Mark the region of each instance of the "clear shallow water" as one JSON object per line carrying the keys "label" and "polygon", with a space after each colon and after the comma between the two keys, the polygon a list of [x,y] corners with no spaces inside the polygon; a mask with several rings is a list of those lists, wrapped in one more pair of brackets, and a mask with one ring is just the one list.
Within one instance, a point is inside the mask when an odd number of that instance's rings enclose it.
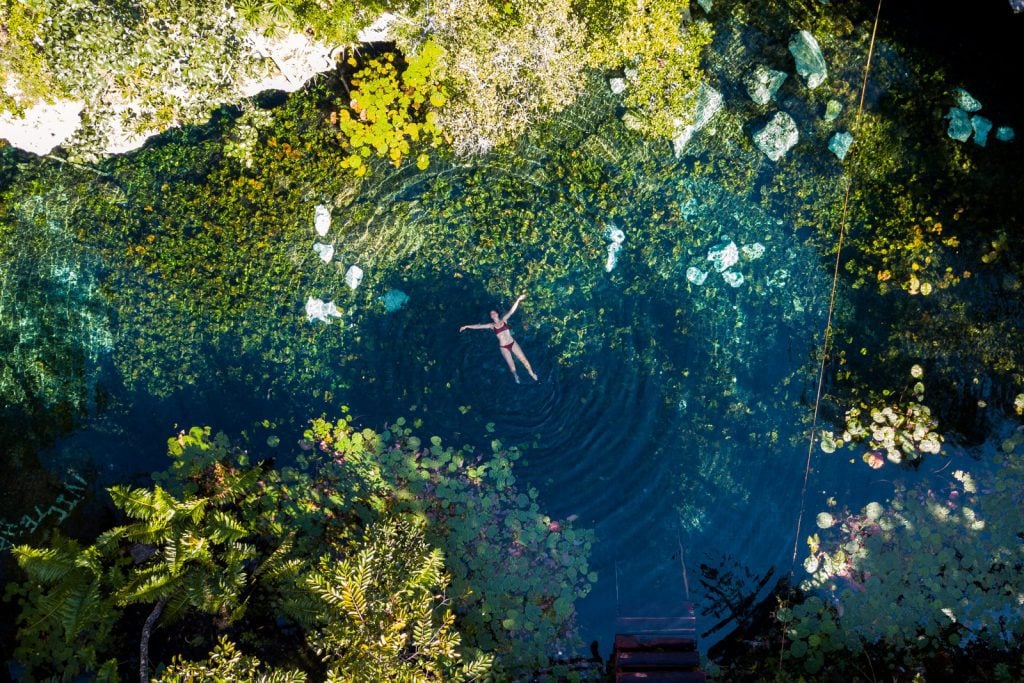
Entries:
{"label": "clear shallow water", "polygon": [[[279,421],[283,452],[299,438],[303,419],[348,408],[359,421],[376,428],[399,416],[423,419],[422,432],[487,452],[492,438],[528,447],[518,480],[541,491],[541,507],[557,520],[574,515],[599,535],[590,561],[600,577],[591,595],[577,604],[583,639],[598,639],[607,655],[616,614],[668,612],[683,598],[682,548],[702,633],[725,621],[701,642],[705,648],[731,626],[729,606],[766,591],[790,570],[818,363],[832,264],[793,227],[757,199],[777,170],[756,152],[740,149],[729,162],[751,172],[740,188],[717,173],[694,175],[693,162],[709,160],[701,148],[679,162],[665,145],[642,144],[624,132],[607,94],[599,94],[557,123],[553,140],[567,140],[561,151],[527,140],[515,153],[487,160],[482,169],[439,163],[427,173],[378,171],[353,206],[373,206],[371,217],[351,226],[338,216],[346,238],[337,258],[366,266],[368,278],[357,295],[348,294],[337,270],[304,262],[285,293],[295,319],[257,321],[278,328],[287,342],[277,361],[264,361],[248,341],[224,335],[207,355],[210,369],[196,385],[164,400],[117,390],[116,372],[99,377],[113,391],[108,408],[44,457],[53,467],[93,460],[106,483],[164,468],[164,443],[176,430],[200,423],[248,439],[254,453],[271,455],[261,420]],[[511,324],[542,381],[514,385],[489,331],[457,333],[461,324],[480,322],[527,278],[529,267],[567,256],[510,233],[509,248],[474,277],[455,277],[480,255],[485,231],[461,245],[445,244],[439,225],[474,221],[467,207],[480,196],[497,223],[506,215],[530,214],[532,225],[578,247],[562,277],[530,295]],[[831,495],[852,507],[887,496],[894,472],[848,465],[849,454],[824,455],[815,449],[801,537],[809,535],[814,515]],[[685,271],[694,264],[708,270],[707,251],[727,235],[739,245],[764,244],[764,256],[738,264],[745,284],[729,288],[714,271],[700,288],[686,282]],[[301,305],[313,290],[365,311],[333,329],[309,325],[301,318]],[[410,294],[410,306],[389,316],[366,303],[395,285]],[[604,274],[606,231],[612,224],[627,234],[616,270]],[[800,155],[818,155],[809,168],[834,176],[836,165],[822,146]],[[321,382],[318,393],[288,374],[309,368]],[[841,319],[855,314],[848,291],[842,290],[837,312]],[[308,252],[312,230],[294,245],[296,253]],[[274,381],[247,382],[269,371]],[[806,548],[800,538],[797,571]],[[501,184],[500,196],[482,189]]]}
{"label": "clear shallow water", "polygon": [[[213,356],[215,369],[205,385],[160,401],[141,394],[116,396],[109,411],[59,445],[51,464],[94,459],[108,482],[165,467],[164,443],[178,429],[201,423],[251,440],[253,452],[268,453],[260,420],[338,413],[344,404],[366,425],[378,427],[400,415],[423,420],[422,432],[486,452],[492,438],[527,447],[518,475],[521,484],[539,489],[543,508],[556,520],[573,516],[599,534],[591,561],[600,578],[591,595],[578,604],[581,635],[609,649],[616,615],[671,612],[685,596],[680,549],[685,552],[691,596],[702,612],[698,627],[705,631],[723,619],[728,625],[707,637],[705,646],[729,629],[730,615],[719,592],[727,584],[734,601],[773,587],[760,579],[789,572],[816,370],[813,359],[830,281],[815,249],[800,244],[781,222],[705,180],[696,190],[686,184],[686,168],[664,151],[664,165],[676,168],[667,181],[648,180],[641,212],[616,218],[628,236],[616,270],[599,276],[589,293],[564,297],[584,351],[567,364],[550,340],[554,323],[539,319],[528,298],[510,323],[541,380],[515,385],[488,331],[457,333],[460,324],[484,321],[488,308],[501,306],[477,285],[443,275],[403,284],[411,305],[395,314],[368,316],[359,327],[359,358],[348,364],[299,337],[304,362],[357,379],[358,388],[323,399],[289,392],[287,382],[256,394],[245,382],[225,379],[259,372],[228,353]],[[669,205],[686,191],[686,233],[677,235],[689,252],[659,274],[636,262],[651,209]],[[685,268],[693,262],[708,267],[706,251],[726,235],[741,244],[759,241],[766,246],[765,256],[738,264],[747,281],[734,289],[712,271],[703,287],[686,283]],[[864,494],[874,473],[824,463],[816,454],[814,486],[807,497],[810,511],[823,502],[822,492]],[[587,210],[585,229],[601,235],[606,223],[597,210]],[[286,445],[299,437],[302,425],[278,428]],[[508,203],[525,207],[536,201],[527,188]],[[707,581],[712,593],[701,583],[701,565],[726,576]],[[604,271],[601,257],[580,266],[589,276]],[[398,216],[408,216],[396,193],[390,194]],[[589,198],[582,194],[564,199],[586,207]],[[417,193],[405,184],[405,202],[416,202]],[[386,203],[378,220],[387,224]]]}

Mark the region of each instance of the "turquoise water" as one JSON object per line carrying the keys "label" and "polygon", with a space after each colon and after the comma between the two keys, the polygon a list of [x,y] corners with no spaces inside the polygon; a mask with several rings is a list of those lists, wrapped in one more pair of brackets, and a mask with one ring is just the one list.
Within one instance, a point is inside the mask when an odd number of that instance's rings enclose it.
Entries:
{"label": "turquoise water", "polygon": [[[109,408],[59,446],[50,463],[97,462],[105,471],[100,479],[111,481],[164,467],[163,444],[178,429],[197,423],[249,438],[255,453],[269,453],[261,420],[280,420],[284,444],[293,444],[307,415],[337,414],[345,404],[362,424],[378,427],[400,415],[423,419],[423,431],[485,451],[492,438],[527,448],[520,481],[539,489],[544,509],[556,520],[573,516],[599,534],[591,564],[600,577],[591,595],[578,605],[581,634],[609,646],[615,615],[662,612],[685,598],[680,550],[708,644],[729,629],[711,629],[731,617],[724,600],[701,584],[702,570],[729,576],[707,581],[714,592],[729,584],[735,600],[764,592],[789,571],[817,367],[815,361],[831,283],[823,257],[784,221],[748,199],[731,195],[711,178],[691,181],[689,160],[676,160],[668,148],[641,143],[623,153],[641,158],[659,176],[635,180],[640,190],[612,221],[627,234],[614,271],[605,273],[604,233],[610,222],[587,187],[554,186],[540,198],[531,183],[504,196],[505,206],[545,214],[564,210],[547,204],[553,197],[581,210],[576,229],[597,238],[575,269],[576,277],[556,284],[558,309],[539,316],[530,295],[510,323],[541,380],[515,385],[488,331],[458,334],[459,325],[486,320],[487,310],[508,306],[479,283],[437,272],[400,281],[411,303],[391,315],[375,308],[355,323],[345,318],[334,328],[288,320],[285,329],[297,353],[282,368],[306,367],[356,386],[325,399],[305,397],[285,376],[257,389],[239,378],[262,374],[260,364],[235,352],[247,342],[223,337],[206,354],[210,369],[202,382],[157,400],[144,391],[113,394]],[[437,245],[409,246],[405,236],[430,230],[408,222],[412,204],[424,215],[472,194],[458,174],[474,177],[481,169],[450,167],[423,177],[392,176],[364,201],[377,204],[376,220],[408,263]],[[807,504],[814,511],[828,493],[865,495],[874,474],[862,467],[851,471],[834,461],[817,475]],[[744,284],[730,287],[707,259],[707,253],[726,236],[741,245],[762,243],[765,253],[754,260],[741,256],[734,269],[744,274]],[[334,338],[344,330],[357,335],[358,358],[339,364]],[[647,241],[678,239],[677,254],[642,263]],[[615,150],[622,143],[598,133],[585,138],[586,148]],[[667,234],[650,229],[657,214],[674,215],[680,226]],[[711,272],[700,287],[687,281],[685,272],[693,264]],[[339,272],[323,266],[333,280],[333,296],[345,298]],[[302,286],[288,292],[288,301],[301,316]],[[483,177],[510,173],[502,163],[483,166]],[[366,297],[382,295],[385,284],[368,279]],[[441,192],[426,190],[439,175],[447,180]],[[507,265],[509,278],[522,267],[510,260]],[[539,156],[535,166],[548,169],[551,163]]]}
{"label": "turquoise water", "polygon": [[[86,466],[100,483],[144,478],[165,466],[164,444],[177,430],[204,423],[244,440],[254,454],[288,459],[306,418],[349,410],[360,423],[377,428],[399,416],[422,420],[421,432],[485,451],[494,437],[527,449],[519,480],[540,490],[542,506],[554,519],[576,518],[599,536],[590,562],[600,577],[591,594],[577,605],[582,638],[599,640],[607,655],[616,615],[672,611],[689,585],[705,647],[728,631],[744,604],[763,596],[791,570],[797,519],[805,507],[802,536],[829,496],[853,507],[888,497],[895,476],[906,482],[928,474],[890,468],[870,471],[850,450],[825,457],[814,447],[806,499],[801,499],[831,272],[844,169],[825,149],[820,107],[792,82],[781,101],[811,134],[788,161],[773,165],[746,142],[759,113],[725,113],[678,159],[667,144],[641,141],[623,126],[615,101],[599,82],[587,99],[516,148],[478,162],[439,159],[425,172],[378,167],[358,195],[336,204],[333,232],[339,262],[364,266],[367,280],[353,293],[342,283],[342,270],[313,256],[312,205],[333,198],[336,188],[302,186],[288,191],[303,194],[303,212],[278,236],[294,265],[269,305],[248,310],[190,348],[161,331],[139,343],[163,377],[145,371],[130,388],[122,382],[132,371],[118,355],[142,321],[189,315],[162,298],[141,298],[109,320],[111,343],[91,317],[96,281],[107,275],[66,225],[51,222],[63,250],[85,264],[87,296],[63,294],[83,330],[82,374],[105,392],[82,426],[40,457],[53,471]],[[510,325],[541,379],[514,384],[489,331],[458,333],[459,325],[480,322],[524,289],[528,296]],[[841,279],[835,321],[857,336],[843,345],[876,347],[892,322],[873,298]],[[707,253],[726,238],[740,247],[762,245],[731,268],[745,279],[735,288],[712,269]],[[338,301],[346,314],[331,328],[304,320],[303,304],[310,294]],[[125,233],[144,226],[139,187],[124,187]],[[151,170],[155,181],[203,183],[184,160],[177,168]],[[406,307],[389,314],[375,300],[393,287],[410,295]],[[747,106],[725,63],[719,64],[728,106]],[[605,270],[611,228],[626,235],[614,269]],[[723,53],[761,34],[731,37],[725,31],[718,47]],[[141,274],[140,290],[161,288],[160,274]],[[692,267],[711,272],[700,286],[686,279]],[[898,73],[900,60],[892,55],[881,73]],[[265,444],[270,433],[282,436],[280,453]],[[825,394],[832,392],[837,366],[829,365]],[[778,190],[796,175],[807,185]],[[192,355],[202,358],[201,372],[192,375]],[[797,579],[806,547],[798,540]],[[857,73],[851,62],[836,77]],[[834,405],[821,426],[838,416]],[[47,198],[51,208],[68,198]]]}

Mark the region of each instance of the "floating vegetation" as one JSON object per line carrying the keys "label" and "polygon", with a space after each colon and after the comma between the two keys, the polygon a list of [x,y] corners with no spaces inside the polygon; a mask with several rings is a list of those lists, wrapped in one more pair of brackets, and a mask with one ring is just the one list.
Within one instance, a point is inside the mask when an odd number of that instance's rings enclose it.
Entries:
{"label": "floating vegetation", "polygon": [[[847,411],[845,417],[845,429],[839,440],[829,431],[824,431],[821,436],[821,450],[826,453],[833,453],[838,447],[866,441],[870,451],[863,455],[863,461],[876,470],[881,465],[877,459],[880,452],[892,463],[915,463],[928,454],[940,454],[944,437],[936,430],[938,423],[927,406],[923,404],[925,388],[923,382],[916,382],[911,389],[916,400],[892,404],[884,397],[874,404],[864,403]],[[911,370],[911,378],[922,378],[923,368],[915,364]]]}

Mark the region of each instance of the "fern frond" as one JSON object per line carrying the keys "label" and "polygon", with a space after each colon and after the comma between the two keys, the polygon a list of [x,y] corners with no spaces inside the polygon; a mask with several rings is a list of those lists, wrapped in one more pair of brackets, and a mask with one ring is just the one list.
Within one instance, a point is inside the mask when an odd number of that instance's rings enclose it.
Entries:
{"label": "fern frond", "polygon": [[35,548],[25,545],[15,546],[12,550],[19,565],[33,580],[46,584],[53,584],[60,581],[76,568],[76,556],[68,551],[58,548]]}
{"label": "fern frond", "polygon": [[147,521],[170,517],[174,509],[160,507],[155,493],[162,490],[158,485],[153,492],[142,488],[134,489],[129,486],[114,485],[108,489],[114,505],[130,517],[137,520]]}
{"label": "fern frond", "polygon": [[239,541],[249,535],[249,530],[245,526],[232,516],[221,510],[213,509],[208,518],[208,535],[210,539],[217,543],[227,543]]}
{"label": "fern frond", "polygon": [[164,565],[160,565],[137,572],[131,578],[128,583],[117,592],[116,597],[118,604],[124,605],[140,603],[150,603],[169,596],[177,584]]}
{"label": "fern frond", "polygon": [[298,568],[295,563],[301,566],[302,562],[288,557],[294,547],[295,531],[286,536],[281,542],[262,562],[253,572],[253,577],[257,578],[265,574],[268,579],[276,579],[289,574],[294,575]]}
{"label": "fern frond", "polygon": [[59,612],[60,621],[64,631],[64,637],[69,642],[73,641],[88,623],[100,616],[102,599],[99,578],[95,579],[89,583],[77,586],[64,596]]}

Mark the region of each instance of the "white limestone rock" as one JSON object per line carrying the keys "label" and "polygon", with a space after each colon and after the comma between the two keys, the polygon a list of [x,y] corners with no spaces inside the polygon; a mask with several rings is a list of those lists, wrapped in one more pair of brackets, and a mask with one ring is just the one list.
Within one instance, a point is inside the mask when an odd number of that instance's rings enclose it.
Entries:
{"label": "white limestone rock", "polygon": [[362,281],[364,274],[363,270],[358,265],[352,265],[347,271],[344,278],[346,284],[354,291],[359,286]]}
{"label": "white limestone rock", "polygon": [[327,263],[328,263],[332,260],[334,253],[334,245],[318,243],[314,243],[313,248],[314,252],[316,252],[320,259]]}
{"label": "white limestone rock", "polygon": [[331,318],[341,317],[341,313],[333,302],[325,302],[320,299],[310,296],[307,301],[305,307],[305,311],[308,322],[320,321],[329,324],[333,323]]}
{"label": "white limestone rock", "polygon": [[791,38],[789,45],[789,50],[795,60],[797,72],[806,79],[808,88],[813,89],[822,84],[827,77],[827,66],[818,42],[811,33],[805,30],[801,30]]}
{"label": "white limestone rock", "polygon": [[748,94],[756,104],[763,105],[774,99],[778,90],[787,78],[789,76],[784,72],[771,69],[764,65],[758,64],[745,82]]}
{"label": "white limestone rock", "polygon": [[691,283],[698,286],[703,285],[708,276],[708,273],[696,267],[689,267],[686,272],[686,279]]}
{"label": "white limestone rock", "polygon": [[739,261],[739,251],[737,246],[729,237],[723,237],[721,241],[710,249],[708,255],[707,260],[712,262],[714,269],[720,273],[726,270]]}
{"label": "white limestone rock", "polygon": [[726,271],[722,273],[723,278],[727,284],[734,288],[741,286],[745,281],[744,277],[741,273],[733,271]]}
{"label": "white limestone rock", "polygon": [[765,248],[763,244],[757,242],[747,245],[743,245],[740,250],[744,258],[749,261],[757,260],[763,256],[765,252]]}
{"label": "white limestone rock", "polygon": [[799,141],[799,133],[795,122],[789,114],[779,111],[774,115],[762,129],[753,135],[753,141],[760,150],[773,161],[778,161]]}
{"label": "white limestone rock", "polygon": [[673,138],[673,149],[675,156],[679,157],[694,134],[706,126],[723,105],[723,98],[721,93],[702,82],[698,87],[695,95],[696,101],[695,117],[691,124],[683,126],[677,121],[676,132]]}
{"label": "white limestone rock", "polygon": [[322,237],[326,235],[330,228],[331,222],[331,210],[329,206],[322,204],[315,206],[314,217],[314,228],[318,235]]}

